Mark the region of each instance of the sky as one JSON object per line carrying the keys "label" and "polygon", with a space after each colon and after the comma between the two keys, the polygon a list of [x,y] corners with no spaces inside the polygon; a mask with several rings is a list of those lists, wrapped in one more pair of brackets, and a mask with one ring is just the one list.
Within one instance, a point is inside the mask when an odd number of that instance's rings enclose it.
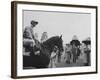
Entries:
{"label": "sky", "polygon": [[37,11],[31,10],[33,11],[29,10],[31,11],[27,10],[24,10],[23,13],[23,30],[26,26],[30,26],[30,22],[31,20],[35,20],[38,21],[38,25],[34,28],[34,32],[37,33],[38,33],[39,40],[41,37],[43,32],[47,32],[48,34],[49,39],[50,37],[58,35],[58,36],[62,35],[62,37],[64,44],[69,43],[72,39],[73,36],[76,35],[80,41],[81,41],[91,36],[91,14],[87,13],[77,13],[73,12],[75,13],[69,12],[55,12],[47,11],[49,12],[45,11]]}

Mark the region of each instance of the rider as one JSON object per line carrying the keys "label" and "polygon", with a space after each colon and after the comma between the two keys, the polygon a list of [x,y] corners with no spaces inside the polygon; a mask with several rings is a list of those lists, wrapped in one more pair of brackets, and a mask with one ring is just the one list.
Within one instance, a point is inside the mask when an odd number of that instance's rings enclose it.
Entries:
{"label": "rider", "polygon": [[[26,52],[31,52],[32,51],[34,46],[37,45],[35,41],[36,41],[34,34],[34,31],[33,30],[38,23],[37,21],[33,20],[29,23],[32,25],[26,27],[24,30],[23,35],[23,45],[25,49]],[[36,51],[35,54],[39,54],[39,51]]]}

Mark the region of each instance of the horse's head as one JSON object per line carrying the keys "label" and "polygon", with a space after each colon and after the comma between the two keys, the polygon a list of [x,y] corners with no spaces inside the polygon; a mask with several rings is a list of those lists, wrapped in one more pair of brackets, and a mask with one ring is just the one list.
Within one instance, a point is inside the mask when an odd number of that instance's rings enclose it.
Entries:
{"label": "horse's head", "polygon": [[58,38],[56,42],[55,43],[56,47],[57,45],[59,50],[61,53],[63,50],[63,44],[62,35],[60,36],[58,36]]}
{"label": "horse's head", "polygon": [[52,51],[56,45],[61,53],[63,50],[63,44],[62,35],[60,36],[54,36],[50,38],[44,42],[42,43],[47,46],[49,47],[47,48],[51,50],[49,51]]}

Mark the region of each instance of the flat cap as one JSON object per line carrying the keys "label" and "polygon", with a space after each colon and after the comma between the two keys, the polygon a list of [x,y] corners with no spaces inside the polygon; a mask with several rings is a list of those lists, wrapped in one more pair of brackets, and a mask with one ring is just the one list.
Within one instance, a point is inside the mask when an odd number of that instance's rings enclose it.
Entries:
{"label": "flat cap", "polygon": [[32,20],[31,23],[32,25],[37,24],[38,24],[38,22],[34,20]]}

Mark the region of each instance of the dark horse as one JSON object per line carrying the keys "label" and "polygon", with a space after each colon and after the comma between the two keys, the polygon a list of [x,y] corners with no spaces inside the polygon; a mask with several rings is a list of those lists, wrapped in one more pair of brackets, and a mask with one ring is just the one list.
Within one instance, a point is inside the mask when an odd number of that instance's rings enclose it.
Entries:
{"label": "dark horse", "polygon": [[42,43],[40,43],[41,48],[39,48],[40,52],[40,54],[39,55],[35,55],[34,52],[34,48],[36,48],[36,47],[35,45],[33,49],[32,47],[32,50],[30,52],[30,56],[23,56],[23,67],[28,67],[32,66],[30,67],[41,68],[47,68],[49,64],[50,60],[50,56],[55,46],[57,46],[59,50],[59,52],[60,54],[63,50],[63,45],[62,36],[56,36],[49,38],[49,39]]}

